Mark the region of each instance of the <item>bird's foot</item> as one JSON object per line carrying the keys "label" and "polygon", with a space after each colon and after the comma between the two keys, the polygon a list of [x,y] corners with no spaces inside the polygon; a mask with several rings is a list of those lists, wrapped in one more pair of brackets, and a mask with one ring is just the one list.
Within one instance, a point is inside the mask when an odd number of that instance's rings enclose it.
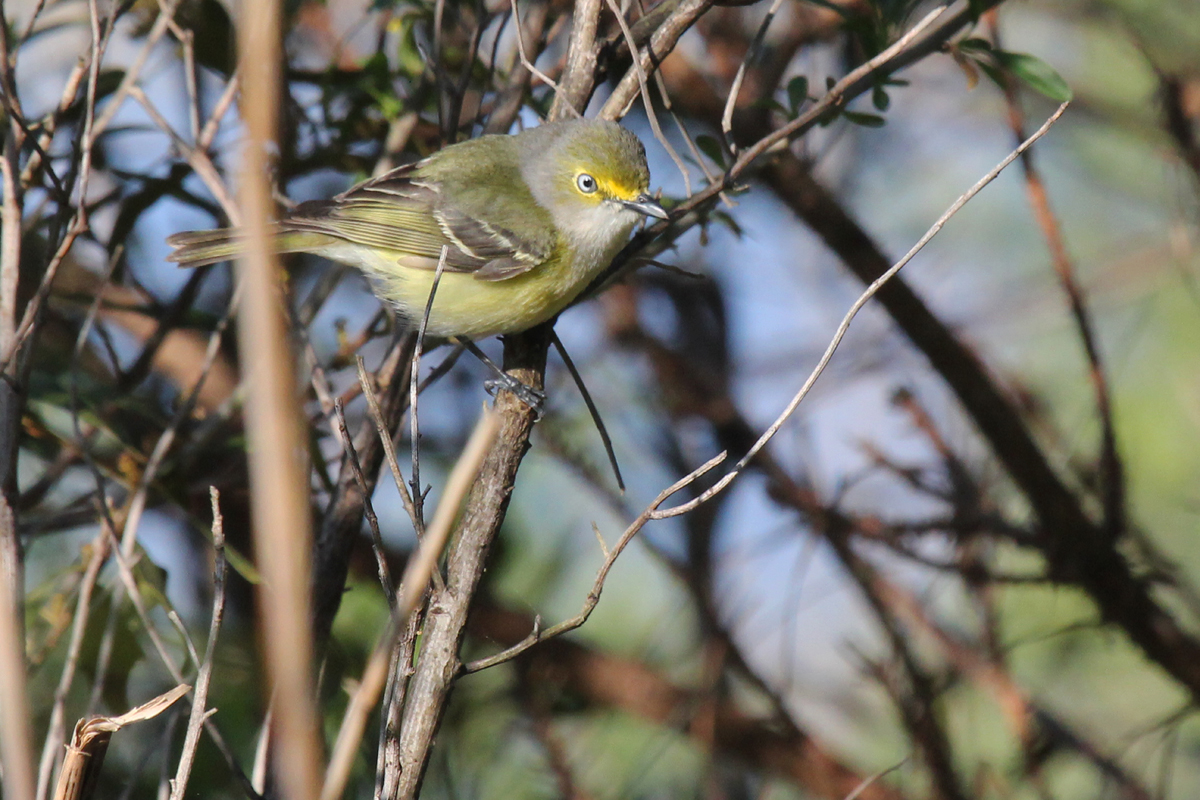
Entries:
{"label": "bird's foot", "polygon": [[494,397],[498,391],[507,391],[535,412],[535,420],[540,420],[544,413],[545,393],[522,382],[508,373],[500,372],[495,377],[485,380],[484,387],[488,394]]}

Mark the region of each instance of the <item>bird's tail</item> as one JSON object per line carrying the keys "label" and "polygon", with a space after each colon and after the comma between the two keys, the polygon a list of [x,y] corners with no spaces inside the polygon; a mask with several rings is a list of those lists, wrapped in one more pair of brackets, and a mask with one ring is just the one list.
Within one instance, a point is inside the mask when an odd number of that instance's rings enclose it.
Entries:
{"label": "bird's tail", "polygon": [[244,238],[234,229],[227,228],[215,230],[191,231],[174,234],[166,239],[167,243],[175,249],[167,258],[183,267],[199,267],[231,260],[240,255],[244,248]]}
{"label": "bird's tail", "polygon": [[[241,232],[233,228],[182,232],[169,236],[166,241],[175,249],[166,259],[187,268],[194,268],[232,260],[240,256],[245,248],[245,238]],[[270,234],[272,247],[276,253],[300,252],[310,250],[318,244],[317,237],[299,232],[283,231],[276,227]]]}

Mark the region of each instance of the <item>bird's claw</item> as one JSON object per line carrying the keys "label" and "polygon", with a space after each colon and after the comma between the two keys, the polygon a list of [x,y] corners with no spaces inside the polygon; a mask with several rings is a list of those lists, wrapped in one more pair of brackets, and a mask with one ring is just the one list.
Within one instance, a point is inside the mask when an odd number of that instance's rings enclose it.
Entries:
{"label": "bird's claw", "polygon": [[519,400],[535,412],[535,419],[540,420],[544,413],[545,393],[524,383],[518,379],[506,373],[501,373],[496,377],[485,380],[484,387],[488,394],[494,397],[498,391],[507,391],[511,393]]}

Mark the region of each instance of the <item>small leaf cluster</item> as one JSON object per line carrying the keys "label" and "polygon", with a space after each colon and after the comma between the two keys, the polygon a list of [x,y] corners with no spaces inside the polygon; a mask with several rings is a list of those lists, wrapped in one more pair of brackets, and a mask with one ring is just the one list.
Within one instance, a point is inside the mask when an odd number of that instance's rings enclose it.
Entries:
{"label": "small leaf cluster", "polygon": [[1018,80],[1035,91],[1057,102],[1067,102],[1074,96],[1069,86],[1056,70],[1047,63],[1033,55],[999,49],[985,39],[972,37],[958,42],[951,47],[951,54],[967,76],[968,84],[972,89],[978,82],[978,73],[981,72],[1001,88],[1009,86],[1012,79]]}

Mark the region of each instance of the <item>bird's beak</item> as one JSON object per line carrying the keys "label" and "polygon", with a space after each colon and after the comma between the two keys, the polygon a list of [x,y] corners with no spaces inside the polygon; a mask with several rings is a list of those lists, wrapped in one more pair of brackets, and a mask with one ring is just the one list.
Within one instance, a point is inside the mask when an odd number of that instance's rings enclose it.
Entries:
{"label": "bird's beak", "polygon": [[641,214],[664,220],[670,219],[668,215],[659,202],[647,194],[643,194],[632,200],[620,201],[624,207],[635,211]]}

